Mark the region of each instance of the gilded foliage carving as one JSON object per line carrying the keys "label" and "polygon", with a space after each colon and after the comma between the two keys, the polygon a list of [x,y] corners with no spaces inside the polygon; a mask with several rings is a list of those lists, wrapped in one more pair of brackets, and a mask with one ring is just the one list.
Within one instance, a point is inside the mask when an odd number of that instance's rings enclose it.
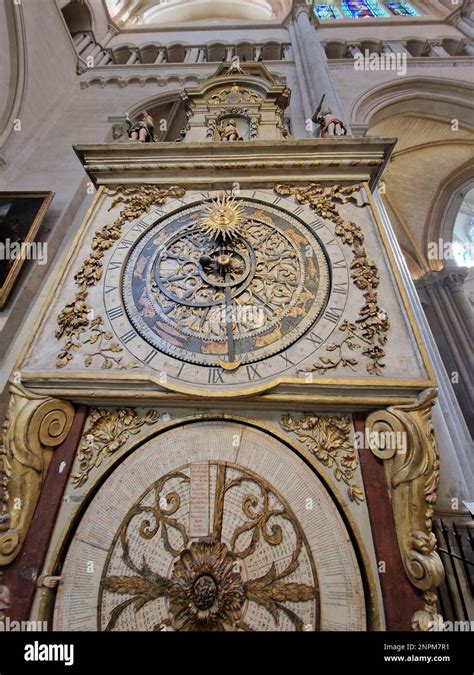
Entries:
{"label": "gilded foliage carving", "polygon": [[107,190],[108,194],[115,197],[108,211],[112,210],[118,204],[124,205],[114,222],[96,231],[92,240],[90,254],[76,273],[74,279],[78,289],[73,300],[65,306],[58,317],[58,326],[55,335],[58,340],[64,340],[63,347],[57,357],[56,368],[65,368],[73,358],[76,351],[84,351],[84,345],[94,345],[93,349],[84,355],[84,364],[89,367],[98,360],[101,368],[109,369],[114,366],[120,368],[133,368],[137,365],[133,363],[124,366],[123,357],[118,355],[123,349],[118,342],[114,342],[112,333],[103,329],[103,318],[99,316],[95,317],[92,306],[87,303],[88,289],[102,279],[104,254],[120,239],[123,225],[139,217],[154,205],[163,205],[169,196],[179,197],[184,195],[184,189],[177,186],[163,189],[155,185],[143,185],[138,187],[130,186]]}
{"label": "gilded foliage carving", "polygon": [[356,223],[344,220],[339,214],[336,203],[344,204],[350,202],[359,207],[365,206],[359,200],[360,185],[326,187],[315,183],[303,188],[297,188],[284,185],[277,185],[274,191],[283,196],[295,196],[299,203],[306,204],[321,217],[332,220],[336,224],[335,233],[352,250],[351,277],[356,287],[364,293],[364,303],[360,309],[358,317],[353,323],[345,319],[338,328],[341,334],[341,339],[326,346],[326,350],[334,356],[320,356],[317,362],[303,372],[315,372],[322,374],[340,367],[355,370],[359,360],[355,356],[359,349],[367,360],[366,369],[369,374],[379,375],[383,374],[385,352],[384,350],[390,325],[387,313],[378,304],[377,290],[380,281],[377,265],[368,259],[364,246],[364,236],[362,230]]}
{"label": "gilded foliage carving", "polygon": [[92,470],[99,467],[105,459],[111,456],[127,442],[131,435],[137,434],[143,426],[155,424],[159,418],[159,414],[155,411],[150,410],[143,416],[139,416],[132,408],[118,409],[92,409],[88,419],[88,427],[84,434],[84,439],[78,449],[79,471],[72,474],[71,481],[77,488],[86,483]]}
{"label": "gilded foliage carving", "polygon": [[280,425],[285,431],[295,434],[299,441],[307,447],[310,451],[326,468],[331,469],[336,480],[345,483],[348,489],[348,495],[350,500],[356,503],[361,503],[364,499],[363,489],[353,482],[355,471],[358,465],[358,458],[354,443],[354,437],[350,418],[346,416],[336,417],[328,417],[313,415],[302,415],[297,421],[289,413],[281,417]]}
{"label": "gilded foliage carving", "polygon": [[[366,424],[368,432],[383,430],[397,434],[403,433],[406,440],[402,450],[394,453],[387,460],[392,500],[392,505],[401,555],[407,577],[415,587],[425,592],[425,600],[429,598],[427,605],[436,606],[436,595],[431,591],[442,583],[444,576],[444,569],[436,547],[436,538],[432,530],[433,507],[436,500],[436,493],[439,481],[439,469],[440,465],[431,417],[431,410],[436,398],[436,390],[430,389],[422,392],[414,405],[394,406],[369,414]],[[417,630],[427,630],[426,626],[433,621],[434,612],[425,608],[414,616],[414,624]]]}
{"label": "gilded foliage carving", "polygon": [[[117,539],[122,562],[131,574],[108,575],[105,568],[101,582],[102,592],[127,597],[107,611],[105,631],[113,631],[125,609],[131,605],[136,612],[148,603],[164,597],[168,600],[167,615],[162,624],[179,631],[248,631],[254,629],[245,622],[245,606],[254,603],[266,609],[277,627],[283,615],[295,631],[305,630],[305,624],[300,615],[302,605],[288,606],[292,603],[318,602],[317,586],[296,581],[292,575],[298,570],[303,550],[308,552],[300,526],[294,515],[264,480],[240,469],[230,469],[232,475],[227,478],[226,473],[229,469],[226,464],[218,464],[214,504],[214,527],[211,535],[192,541],[188,531],[189,515],[183,516],[182,510],[189,500],[190,479],[186,468],[168,473],[153,485],[150,492],[128,512],[120,528]],[[258,564],[250,578],[242,576],[242,564],[265,545],[267,553],[263,559],[267,560],[272,548],[279,550],[283,542],[291,553],[277,564],[270,559],[263,574]],[[227,498],[236,505],[241,502],[241,525],[234,524],[234,534],[222,542],[222,521]],[[155,555],[152,563],[147,560],[153,538],[160,542],[173,561],[170,573],[158,572],[159,557]]]}
{"label": "gilded foliage carving", "polygon": [[49,458],[49,451],[63,442],[70,430],[74,416],[73,406],[68,402],[34,394],[18,384],[11,384],[10,389],[10,400],[9,407],[2,431],[2,442],[0,446],[0,565],[6,565],[12,562],[19,553],[32,519],[36,507]]}

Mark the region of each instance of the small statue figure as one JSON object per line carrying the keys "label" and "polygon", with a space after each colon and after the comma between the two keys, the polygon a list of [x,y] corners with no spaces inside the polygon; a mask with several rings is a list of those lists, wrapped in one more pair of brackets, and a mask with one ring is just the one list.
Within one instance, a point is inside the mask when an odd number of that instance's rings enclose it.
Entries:
{"label": "small statue figure", "polygon": [[232,58],[231,64],[228,69],[227,74],[245,74],[243,69],[241,68],[240,63],[240,57],[236,55],[235,54]]}
{"label": "small statue figure", "polygon": [[312,118],[312,122],[318,124],[321,128],[320,137],[324,138],[342,135],[347,135],[347,130],[342,120],[333,115],[331,108],[326,108],[321,112],[325,94],[323,94],[320,102]]}
{"label": "small statue figure", "polygon": [[317,113],[313,118],[313,122],[317,123],[321,127],[320,136],[322,138],[343,135],[347,135],[347,131],[345,125],[340,119],[333,115],[331,108],[327,108],[321,112],[323,113]]}
{"label": "small statue figure", "polygon": [[155,124],[153,119],[147,111],[144,111],[140,120],[132,124],[128,116],[126,118],[127,130],[130,140],[142,142],[152,142],[156,140],[154,133]]}
{"label": "small statue figure", "polygon": [[235,119],[230,119],[225,122],[221,122],[217,128],[221,141],[243,141],[243,138],[240,134],[238,129],[236,125]]}

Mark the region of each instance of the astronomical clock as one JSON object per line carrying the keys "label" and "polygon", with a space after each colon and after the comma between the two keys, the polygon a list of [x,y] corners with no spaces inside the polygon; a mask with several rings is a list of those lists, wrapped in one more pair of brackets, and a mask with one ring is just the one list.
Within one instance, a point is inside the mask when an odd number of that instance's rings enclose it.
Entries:
{"label": "astronomical clock", "polygon": [[98,191],[57,277],[54,288],[14,376],[0,465],[4,484],[0,538],[0,559],[17,618],[45,619],[53,630],[120,631],[223,631],[426,630],[438,621],[435,589],[443,577],[430,525],[440,466],[430,420],[436,385],[392,258],[392,251],[372,194],[395,143],[389,139],[338,138],[293,140],[283,117],[290,93],[260,63],[228,68],[223,64],[213,78],[182,95],[188,118],[179,143],[125,143],[76,147],[77,154]]}

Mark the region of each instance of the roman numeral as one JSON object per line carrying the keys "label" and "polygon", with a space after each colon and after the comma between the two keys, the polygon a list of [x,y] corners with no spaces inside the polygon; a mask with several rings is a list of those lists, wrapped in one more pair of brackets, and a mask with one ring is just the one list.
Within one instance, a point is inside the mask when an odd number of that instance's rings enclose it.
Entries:
{"label": "roman numeral", "polygon": [[278,196],[278,197],[275,198],[272,202],[272,203],[276,205],[277,204],[280,202],[282,198]]}
{"label": "roman numeral", "polygon": [[125,250],[129,248],[132,244],[133,242],[127,239],[123,239],[120,243],[118,247],[118,250]]}
{"label": "roman numeral", "polygon": [[125,344],[126,344],[130,341],[136,336],[136,332],[132,329],[131,329],[119,338]]}
{"label": "roman numeral", "polygon": [[216,368],[209,368],[208,371],[208,383],[211,384],[221,383],[224,384],[223,376],[221,371]]}
{"label": "roman numeral", "polygon": [[344,268],[345,266],[345,261],[346,260],[342,259],[339,261],[333,261],[332,264],[333,268]]}
{"label": "roman numeral", "polygon": [[184,363],[182,363],[180,367],[176,376],[178,378],[180,377],[183,370],[186,364]]}
{"label": "roman numeral", "polygon": [[310,222],[307,224],[312,227],[315,230],[322,229],[320,228],[324,227],[324,223],[321,222],[317,220]]}
{"label": "roman numeral", "polygon": [[104,291],[105,289],[105,294],[109,293],[113,291],[117,290],[117,287],[111,286],[107,286],[106,284]]}
{"label": "roman numeral", "polygon": [[250,382],[251,381],[262,377],[258,371],[257,367],[253,365],[248,365],[246,366],[247,376]]}
{"label": "roman numeral", "polygon": [[300,206],[294,209],[293,210],[294,214],[299,215],[304,212],[304,208]]}
{"label": "roman numeral", "polygon": [[334,284],[334,292],[337,293],[346,295],[348,288],[348,286],[346,282],[342,282],[344,283],[338,283]]}
{"label": "roman numeral", "polygon": [[145,230],[147,228],[147,224],[142,222],[137,222],[133,228],[134,230],[141,231]]}
{"label": "roman numeral", "polygon": [[122,264],[121,262],[117,261],[110,261],[109,265],[109,269],[112,270],[120,269]]}
{"label": "roman numeral", "polygon": [[109,310],[108,308],[107,310],[107,314],[110,319],[113,320],[120,317],[124,315],[123,307],[119,306]]}
{"label": "roman numeral", "polygon": [[285,365],[289,366],[294,364],[289,358],[286,353],[282,353],[277,355],[284,359],[285,363]]}
{"label": "roman numeral", "polygon": [[148,364],[150,364],[153,359],[156,355],[157,354],[157,350],[153,349],[141,360],[144,362]]}
{"label": "roman numeral", "polygon": [[326,310],[323,317],[336,324],[342,313],[342,309],[335,307],[331,307]]}
{"label": "roman numeral", "polygon": [[305,336],[305,340],[306,339],[310,340],[315,348],[317,348],[321,345],[323,341],[321,337],[314,331]]}

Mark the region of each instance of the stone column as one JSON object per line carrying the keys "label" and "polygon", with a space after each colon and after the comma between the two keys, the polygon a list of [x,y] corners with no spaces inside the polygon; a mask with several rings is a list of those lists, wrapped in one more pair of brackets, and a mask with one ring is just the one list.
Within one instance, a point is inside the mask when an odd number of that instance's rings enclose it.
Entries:
{"label": "stone column", "polygon": [[433,422],[436,434],[441,461],[441,480],[436,507],[438,511],[449,512],[453,517],[457,513],[451,510],[452,499],[459,499],[459,515],[467,512],[461,501],[473,501],[474,473],[472,463],[472,443],[470,435],[429,325],[397,239],[380,196],[375,192],[374,199],[380,214],[383,227],[396,261],[409,304],[415,317],[422,341],[430,359],[438,383],[438,401],[433,410]]}
{"label": "stone column", "polygon": [[310,21],[305,4],[296,8],[296,19],[294,23],[296,31],[296,41],[299,46],[303,62],[303,68],[305,72],[308,84],[310,101],[313,114],[323,94],[325,93],[324,106],[332,109],[333,113],[344,121],[348,134],[352,133],[338,94],[333,84],[324,49],[319,39],[317,31]]}
{"label": "stone column", "polygon": [[462,18],[457,22],[456,27],[469,38],[474,38],[474,28],[469,22],[467,19]]}
{"label": "stone column", "polygon": [[440,57],[450,57],[450,55],[444,48],[441,41],[432,41],[434,42],[430,42],[430,55],[432,55]]}
{"label": "stone column", "polygon": [[155,64],[160,64],[164,62],[165,56],[165,50],[164,48],[160,48],[158,52],[157,59],[156,57]]}
{"label": "stone column", "polygon": [[137,62],[138,60],[138,51],[135,49],[133,49],[131,54],[129,58],[126,63],[126,65],[131,65]]}
{"label": "stone column", "polygon": [[256,46],[255,51],[255,59],[253,60],[257,61],[259,60],[262,54],[262,47],[260,46]]}
{"label": "stone column", "polygon": [[77,52],[79,55],[93,43],[93,39],[90,35],[86,35],[83,39],[76,47]]}
{"label": "stone column", "polygon": [[74,44],[76,47],[77,48],[80,44],[87,36],[84,32],[79,32],[81,33],[77,33],[73,36],[73,40]]}
{"label": "stone column", "polygon": [[[289,32],[292,45],[295,63],[295,67],[297,76],[297,84],[301,97],[305,122],[313,117],[314,110],[312,106],[308,89],[308,85],[303,68],[303,62],[298,42],[298,40],[294,23],[289,23]],[[312,137],[313,132],[305,128],[307,136]]]}
{"label": "stone column", "polygon": [[197,47],[193,47],[191,48],[187,48],[185,60],[186,63],[196,63],[198,60],[199,49]]}
{"label": "stone column", "polygon": [[349,54],[354,58],[357,56],[363,56],[363,54],[358,44],[349,44],[347,48]]}
{"label": "stone column", "polygon": [[389,42],[384,44],[384,49],[385,53],[395,53],[406,54],[408,58],[411,56],[405,46],[400,42]]}
{"label": "stone column", "polygon": [[206,52],[205,48],[200,48],[199,51],[197,61],[198,63],[202,63],[205,62],[206,58]]}
{"label": "stone column", "polygon": [[444,286],[449,292],[458,310],[464,325],[468,333],[472,335],[473,310],[464,290],[464,285],[468,272],[467,268],[448,268],[445,272]]}
{"label": "stone column", "polygon": [[111,25],[108,25],[107,31],[101,40],[99,40],[100,44],[104,47],[109,44],[113,37],[119,33],[118,29]]}
{"label": "stone column", "polygon": [[227,47],[226,48],[226,61],[232,61],[233,56],[234,48],[233,46],[229,46]]}
{"label": "stone column", "polygon": [[96,65],[101,67],[106,65],[113,59],[107,51],[104,51],[100,56],[100,58],[97,63],[98,64]]}

